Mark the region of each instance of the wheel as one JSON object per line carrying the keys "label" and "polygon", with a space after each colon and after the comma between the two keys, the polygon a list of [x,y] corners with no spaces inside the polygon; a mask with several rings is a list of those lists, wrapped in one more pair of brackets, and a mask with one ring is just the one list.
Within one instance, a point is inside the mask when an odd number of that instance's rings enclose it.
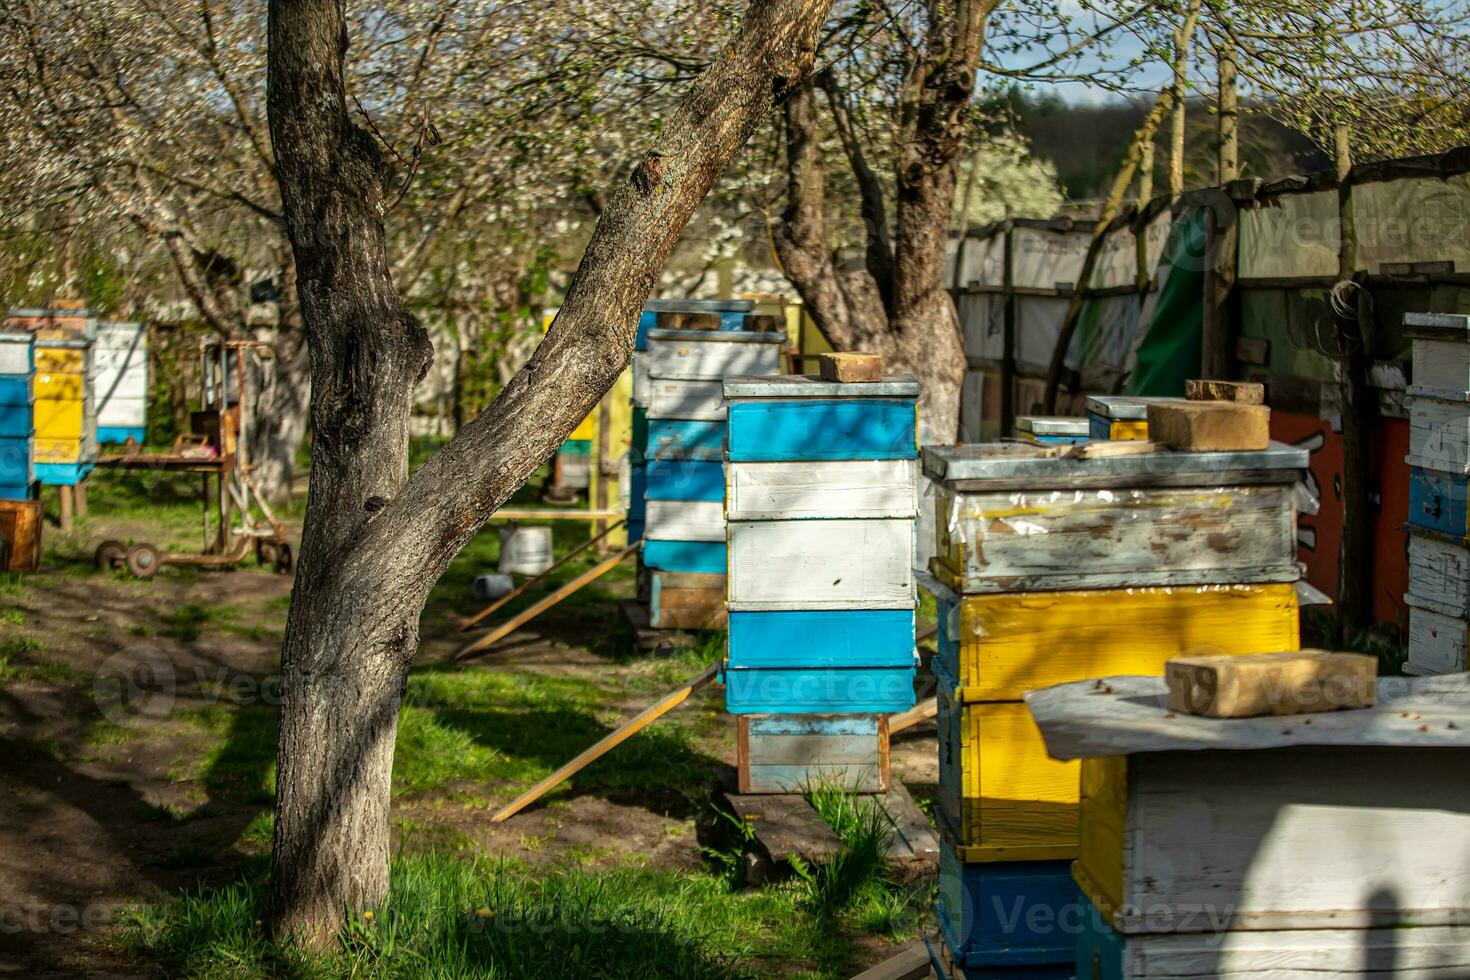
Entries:
{"label": "wheel", "polygon": [[147,579],[154,576],[162,564],[162,558],[158,549],[148,544],[140,544],[134,546],[126,552],[124,563],[129,573],[141,579]]}
{"label": "wheel", "polygon": [[258,537],[255,541],[255,555],[256,561],[259,566],[274,564],[277,558],[275,543]]}
{"label": "wheel", "polygon": [[282,542],[275,546],[275,571],[280,574],[290,574],[294,566],[293,552],[290,543]]}
{"label": "wheel", "polygon": [[116,540],[107,540],[98,546],[94,554],[95,566],[100,570],[106,570],[118,567],[122,564],[128,550],[127,546]]}

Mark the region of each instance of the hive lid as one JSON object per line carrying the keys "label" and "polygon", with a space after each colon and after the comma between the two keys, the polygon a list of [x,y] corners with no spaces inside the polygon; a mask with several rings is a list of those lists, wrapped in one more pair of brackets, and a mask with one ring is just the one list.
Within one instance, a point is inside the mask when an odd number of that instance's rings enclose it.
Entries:
{"label": "hive lid", "polygon": [[1089,395],[1086,400],[1087,412],[1113,420],[1146,420],[1148,404],[1182,403],[1187,399],[1172,397],[1150,397],[1107,395]]}
{"label": "hive lid", "polygon": [[1438,313],[1406,313],[1403,318],[1403,334],[1410,338],[1465,342],[1470,341],[1470,315]]}
{"label": "hive lid", "polygon": [[755,307],[755,302],[751,300],[713,299],[677,299],[662,298],[646,300],[643,309],[650,312],[704,312],[711,313],[734,312],[752,312]]}
{"label": "hive lid", "polygon": [[1173,485],[1200,485],[1215,482],[1278,482],[1295,477],[1290,471],[1307,469],[1309,456],[1308,450],[1272,441],[1266,450],[1223,452],[1176,452],[1163,450],[1137,455],[1088,459],[1058,455],[1053,448],[1023,443],[996,443],[923,449],[924,472],[931,478],[951,484],[992,481],[1018,484],[1035,489],[1059,487]]}
{"label": "hive lid", "polygon": [[785,334],[777,331],[727,331],[705,330],[652,329],[646,334],[649,341],[729,343],[760,343],[783,344],[786,339]]}
{"label": "hive lid", "polygon": [[726,399],[835,398],[898,398],[915,399],[920,393],[920,384],[910,375],[895,375],[876,382],[828,382],[815,375],[782,375],[765,377],[755,376],[731,377],[725,379],[723,388]]}
{"label": "hive lid", "polygon": [[1372,708],[1305,715],[1220,719],[1170,712],[1167,683],[1162,677],[1122,676],[1080,681],[1028,692],[1023,696],[1042,733],[1049,755],[1060,760],[1117,756],[1148,752],[1215,750],[1258,750],[1298,746],[1470,748],[1470,675],[1458,674],[1435,677],[1378,677],[1376,705]]}
{"label": "hive lid", "polygon": [[1015,418],[1015,426],[1018,431],[1031,433],[1035,435],[1048,435],[1072,437],[1086,437],[1089,432],[1089,421],[1084,417],[1068,417],[1023,415]]}

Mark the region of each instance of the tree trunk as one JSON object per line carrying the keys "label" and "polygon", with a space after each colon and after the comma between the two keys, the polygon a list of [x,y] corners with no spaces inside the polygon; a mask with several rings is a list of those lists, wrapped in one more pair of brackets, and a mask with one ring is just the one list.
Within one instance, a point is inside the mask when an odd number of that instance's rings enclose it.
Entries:
{"label": "tree trunk", "polygon": [[344,80],[345,24],[338,0],[271,0],[269,21],[268,109],[311,358],[313,461],[307,517],[284,647],[276,822],[269,904],[272,930],[322,945],[332,941],[344,917],[381,903],[387,894],[390,780],[397,715],[428,589],[482,524],[555,450],[616,379],[631,358],[637,315],[685,224],[772,103],[811,72],[815,37],[832,0],[752,0],[740,32],[696,82],[630,180],[610,197],[547,338],[489,408],[407,479],[408,424],[414,385],[426,372],[432,352],[427,336],[393,289],[380,216],[393,173],[381,150],[347,112]]}

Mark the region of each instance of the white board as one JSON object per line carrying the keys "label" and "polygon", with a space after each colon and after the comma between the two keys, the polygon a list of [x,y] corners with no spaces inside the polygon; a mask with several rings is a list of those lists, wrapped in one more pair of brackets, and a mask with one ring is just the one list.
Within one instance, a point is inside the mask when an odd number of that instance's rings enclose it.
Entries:
{"label": "white board", "polygon": [[818,520],[731,522],[729,526],[729,608],[733,611],[820,609],[894,609],[915,607],[915,594],[912,562],[914,525],[912,520]]}
{"label": "white board", "polygon": [[661,418],[708,421],[725,420],[726,412],[721,381],[715,380],[696,381],[667,379],[654,379],[649,382],[650,392],[648,414],[649,418]]}
{"label": "white board", "polygon": [[649,376],[656,379],[719,380],[727,376],[748,376],[780,374],[781,346],[779,342],[665,340],[651,337],[648,349],[642,356],[646,359]]}
{"label": "white board", "polygon": [[724,541],[727,535],[722,501],[646,501],[645,538],[655,540],[692,541]]}
{"label": "white board", "polygon": [[28,338],[25,342],[18,342],[0,338],[0,375],[29,375],[32,371],[32,363],[31,346]]}
{"label": "white board", "polygon": [[146,426],[148,402],[146,398],[127,398],[113,397],[103,401],[97,412],[97,424],[106,427],[119,427],[134,428]]}
{"label": "white board", "polygon": [[751,462],[729,463],[726,468],[728,513],[730,520],[761,520],[837,518],[916,518],[915,486],[918,469],[916,460],[846,460],[806,462]]}
{"label": "white board", "polygon": [[1408,663],[1416,674],[1442,674],[1465,672],[1470,665],[1467,661],[1467,623],[1464,618],[1449,616],[1431,609],[1409,605]]}
{"label": "white board", "polygon": [[1409,464],[1459,474],[1470,473],[1470,404],[1439,399],[1415,396],[1410,401]]}
{"label": "white board", "polygon": [[1465,616],[1470,605],[1470,552],[1462,541],[1415,530],[1411,532],[1408,544],[1409,594],[1416,604],[1452,615]]}
{"label": "white board", "polygon": [[1420,387],[1464,391],[1470,390],[1470,343],[1417,338],[1412,340],[1412,375],[1415,386]]}

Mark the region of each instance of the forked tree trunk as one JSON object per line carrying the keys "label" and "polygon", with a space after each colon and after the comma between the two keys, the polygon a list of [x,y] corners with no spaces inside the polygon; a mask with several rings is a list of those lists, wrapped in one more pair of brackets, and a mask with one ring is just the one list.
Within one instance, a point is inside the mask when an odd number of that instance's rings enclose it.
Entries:
{"label": "forked tree trunk", "polygon": [[533,356],[488,408],[408,480],[407,455],[412,389],[429,367],[429,339],[395,291],[386,257],[382,212],[393,171],[374,139],[354,124],[346,108],[344,66],[347,38],[340,0],[274,0],[270,3],[268,109],[311,359],[313,462],[307,517],[284,645],[277,804],[269,909],[274,933],[299,935],[318,945],[331,942],[344,916],[382,903],[388,891],[389,788],[397,717],[426,596],[449,562],[485,521],[561,443],[615,381],[631,357],[637,315],[686,222],[764,114],[811,70],[816,35],[832,0],[752,0],[738,34],[699,79],[629,180],[610,196],[556,320]]}

